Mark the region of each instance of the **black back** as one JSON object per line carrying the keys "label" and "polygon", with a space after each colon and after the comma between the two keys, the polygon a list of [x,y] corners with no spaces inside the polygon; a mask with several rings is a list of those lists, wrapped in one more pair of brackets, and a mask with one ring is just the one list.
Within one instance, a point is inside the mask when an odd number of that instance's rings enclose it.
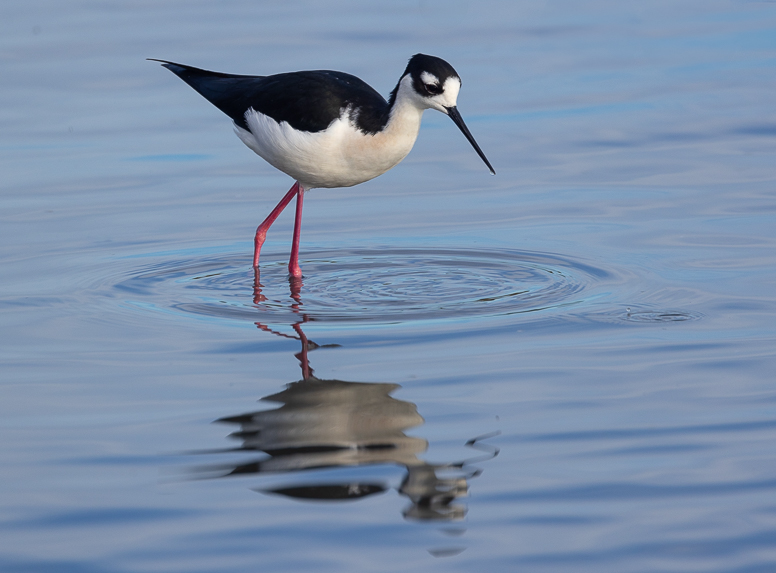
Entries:
{"label": "black back", "polygon": [[360,130],[366,133],[376,133],[386,125],[390,106],[381,95],[360,79],[349,74],[333,71],[307,71],[264,76],[235,75],[209,71],[162,60],[153,60],[159,61],[232,119],[239,126],[248,130],[244,114],[251,108],[279,122],[287,122],[293,129],[309,132],[318,132],[324,130],[341,115],[343,109],[351,106],[355,114],[355,123]]}

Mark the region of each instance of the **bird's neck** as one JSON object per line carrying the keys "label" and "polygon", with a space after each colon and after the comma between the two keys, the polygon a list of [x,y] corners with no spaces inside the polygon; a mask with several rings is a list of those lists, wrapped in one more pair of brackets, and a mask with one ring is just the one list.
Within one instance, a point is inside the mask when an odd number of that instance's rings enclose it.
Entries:
{"label": "bird's neck", "polygon": [[374,133],[349,137],[340,146],[343,156],[348,158],[348,173],[357,174],[353,183],[340,184],[339,186],[356,184],[378,176],[398,164],[411,150],[417,137],[424,109],[406,92],[411,89],[411,79],[409,75],[402,78],[390,98],[390,106],[387,112],[387,120],[382,129]]}
{"label": "bird's neck", "polygon": [[411,137],[410,147],[417,137],[423,112],[427,108],[422,105],[413,88],[411,76],[407,73],[399,82],[391,94],[389,100],[388,120],[383,131],[392,137],[397,137],[401,134]]}

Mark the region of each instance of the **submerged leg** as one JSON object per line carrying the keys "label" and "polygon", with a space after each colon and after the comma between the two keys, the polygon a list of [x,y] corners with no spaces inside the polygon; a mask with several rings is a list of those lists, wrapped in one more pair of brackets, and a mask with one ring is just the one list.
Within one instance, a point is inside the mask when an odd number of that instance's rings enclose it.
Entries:
{"label": "submerged leg", "polygon": [[297,182],[298,189],[297,198],[294,231],[292,246],[288,269],[291,276],[297,278],[302,278],[302,273],[298,263],[299,246],[301,230],[301,223],[303,206],[304,190]]}
{"label": "submerged leg", "polygon": [[259,263],[260,250],[265,240],[267,231],[288,204],[302,189],[298,181],[296,182],[289,191],[277,205],[266,219],[261,223],[257,229],[254,241],[254,249],[253,268],[257,270]]}

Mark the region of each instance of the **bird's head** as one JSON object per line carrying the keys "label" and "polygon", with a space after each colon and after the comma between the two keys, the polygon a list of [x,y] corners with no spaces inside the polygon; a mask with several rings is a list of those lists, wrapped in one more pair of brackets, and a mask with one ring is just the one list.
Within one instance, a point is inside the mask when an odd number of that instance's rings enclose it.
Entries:
{"label": "bird's head", "polygon": [[461,87],[461,79],[453,67],[443,59],[422,54],[417,54],[411,58],[403,75],[411,85],[414,98],[421,106],[427,109],[435,109],[447,114],[447,109],[456,106],[458,94]]}
{"label": "bird's head", "polygon": [[440,58],[423,54],[416,54],[411,58],[395,92],[392,97],[401,89],[418,109],[435,109],[449,116],[462,132],[492,173],[496,173],[469,131],[457,109],[457,99],[461,86],[461,80],[459,75],[449,63]]}

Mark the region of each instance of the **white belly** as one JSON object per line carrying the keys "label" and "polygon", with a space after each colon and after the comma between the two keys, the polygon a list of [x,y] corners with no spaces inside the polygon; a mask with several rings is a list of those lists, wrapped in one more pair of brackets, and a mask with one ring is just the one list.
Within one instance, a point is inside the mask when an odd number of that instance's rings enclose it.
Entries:
{"label": "white belly", "polygon": [[247,146],[273,166],[300,182],[305,189],[318,188],[349,187],[369,180],[380,175],[398,164],[410,151],[417,137],[423,111],[411,106],[401,106],[394,109],[384,130],[373,135],[360,132],[352,121],[347,110],[324,131],[313,133],[296,131],[286,122],[279,123],[267,116],[251,109],[246,114],[246,121],[251,131],[235,126],[236,133]]}

